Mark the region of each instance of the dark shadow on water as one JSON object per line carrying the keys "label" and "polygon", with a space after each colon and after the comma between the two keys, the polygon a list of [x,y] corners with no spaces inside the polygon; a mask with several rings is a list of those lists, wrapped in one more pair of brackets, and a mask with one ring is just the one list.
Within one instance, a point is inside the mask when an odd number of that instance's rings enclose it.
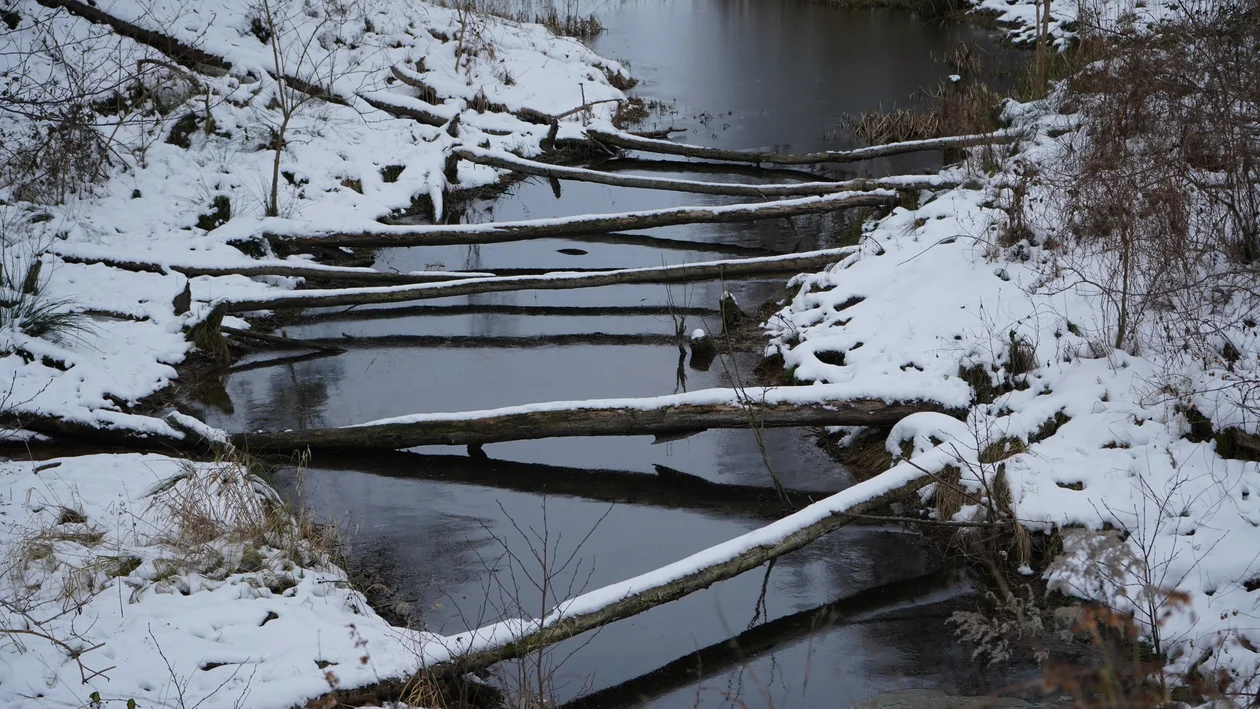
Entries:
{"label": "dark shadow on water", "polygon": [[736,515],[772,519],[783,516],[785,503],[795,510],[814,501],[827,493],[787,490],[787,501],[782,500],[769,485],[763,486],[717,483],[659,466],[669,473],[654,475],[628,471],[598,470],[454,455],[428,455],[404,452],[379,452],[363,454],[316,453],[312,463],[328,470],[351,470],[389,477],[424,479],[552,496],[568,496],[594,501],[709,512],[718,515]]}

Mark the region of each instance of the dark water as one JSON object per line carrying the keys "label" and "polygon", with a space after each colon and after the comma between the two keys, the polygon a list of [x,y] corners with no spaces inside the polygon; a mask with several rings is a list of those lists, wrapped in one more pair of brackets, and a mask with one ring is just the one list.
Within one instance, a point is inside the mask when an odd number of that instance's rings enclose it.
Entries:
{"label": "dark water", "polygon": [[[324,516],[355,528],[353,558],[388,585],[388,610],[434,631],[455,632],[509,615],[536,615],[557,599],[642,573],[763,525],[779,512],[768,468],[789,488],[818,496],[853,483],[849,474],[820,451],[807,431],[773,430],[759,439],[748,431],[712,431],[655,446],[650,437],[568,439],[495,444],[484,449],[490,460],[474,460],[455,447],[314,460],[304,480],[306,500]],[[669,338],[679,328],[717,327],[714,309],[724,286],[750,310],[784,293],[781,281],[608,287],[573,291],[501,293],[429,302],[414,308],[325,312],[283,330],[289,337],[356,337],[346,354],[267,365],[261,355],[222,379],[222,389],[198,395],[208,423],[228,429],[293,428],[339,425],[416,412],[471,410],[549,400],[658,395],[749,381],[759,352],[723,356],[704,371],[689,367]],[[958,644],[944,618],[970,601],[959,587],[931,574],[940,563],[923,539],[894,528],[852,526],[755,572],[560,645],[548,655],[558,702],[591,695],[585,706],[750,707],[843,706],[881,691],[921,685],[982,692],[992,679]],[[592,44],[603,55],[629,61],[642,82],[635,92],[667,101],[668,110],[648,123],[685,128],[679,140],[726,147],[774,147],[795,151],[848,147],[845,135],[824,139],[845,113],[915,103],[916,95],[952,72],[939,58],[958,41],[993,42],[974,27],[931,26],[910,15],[764,0],[628,0],[595,6],[609,30]],[[781,252],[833,245],[845,237],[843,219],[823,217],[752,225],[693,226],[654,230],[626,243],[550,240],[480,246],[384,250],[377,265],[384,269],[597,268],[672,264],[767,250]],[[522,182],[498,200],[467,205],[466,221],[509,220],[739,200],[564,183],[558,198],[545,181]],[[732,181],[807,179],[808,174],[715,174],[678,163],[618,161],[602,167]],[[844,168],[867,174],[930,168],[940,156],[923,155]],[[555,574],[543,599],[534,554],[544,549]],[[402,336],[458,337],[452,346],[423,346]],[[496,668],[500,682],[515,685],[519,663]],[[291,472],[280,483],[296,486]]]}

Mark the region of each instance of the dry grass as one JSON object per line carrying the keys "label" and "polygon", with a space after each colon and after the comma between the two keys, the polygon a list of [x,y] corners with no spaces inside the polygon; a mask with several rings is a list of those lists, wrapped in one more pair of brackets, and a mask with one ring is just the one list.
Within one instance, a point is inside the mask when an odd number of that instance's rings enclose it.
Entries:
{"label": "dry grass", "polygon": [[955,466],[946,466],[936,477],[937,481],[933,488],[933,500],[935,519],[945,521],[951,520],[961,510],[966,499],[966,495],[961,486],[961,469]]}
{"label": "dry grass", "polygon": [[845,125],[860,142],[867,145],[875,145],[912,140],[920,140],[945,136],[988,132],[997,129],[1001,97],[986,84],[943,81],[933,90],[926,92],[927,109],[917,109],[898,107],[886,111],[882,109],[844,117]]}
{"label": "dry grass", "polygon": [[287,505],[255,471],[255,463],[245,454],[236,452],[210,465],[188,464],[184,471],[150,499],[150,508],[162,531],[158,539],[170,553],[169,571],[174,574],[189,570],[217,574],[257,572],[266,565],[321,567],[330,565],[341,541],[335,526],[317,524],[310,512]]}

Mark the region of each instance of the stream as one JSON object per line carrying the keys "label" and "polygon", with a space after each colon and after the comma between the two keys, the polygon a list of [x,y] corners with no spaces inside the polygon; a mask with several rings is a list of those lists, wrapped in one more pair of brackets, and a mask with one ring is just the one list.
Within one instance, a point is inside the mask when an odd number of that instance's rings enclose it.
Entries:
{"label": "stream", "polygon": [[[399,453],[316,458],[303,473],[281,471],[278,485],[350,531],[350,558],[386,586],[384,613],[436,632],[453,633],[510,616],[536,616],[564,597],[640,574],[763,525],[778,515],[768,467],[786,487],[820,497],[855,482],[804,430],[712,431],[655,445],[651,436],[527,441],[486,446],[487,461],[469,457],[462,448],[425,448]],[[852,525],[754,572],[560,644],[549,653],[549,701],[596,707],[841,707],[888,690],[924,686],[977,695],[1008,679],[973,660],[945,620],[974,601],[968,588],[934,572],[942,563],[927,541],[896,526]],[[250,357],[189,404],[212,426],[238,431],[333,426],[410,413],[471,410],[553,400],[660,395],[750,381],[760,352],[720,356],[705,369],[690,366],[670,340],[678,327],[720,329],[716,308],[724,285],[751,314],[767,299],[784,297],[783,279],[490,294],[448,299],[410,308],[329,310],[278,331],[290,337],[348,338],[344,355],[272,363],[275,353]],[[772,147],[793,153],[853,146],[839,125],[845,114],[911,104],[953,71],[939,58],[961,41],[1002,53],[991,33],[967,24],[932,25],[907,13],[878,10],[853,11],[787,0],[610,0],[594,8],[608,30],[590,43],[602,56],[627,61],[641,82],[632,93],[664,102],[643,127],[682,127],[675,140],[728,148]],[[769,251],[780,252],[837,246],[847,237],[844,218],[825,216],[743,225],[696,225],[653,230],[643,240],[556,240],[379,251],[379,269],[608,268],[673,264]],[[727,198],[608,187],[533,179],[513,186],[505,195],[465,205],[464,221],[489,221],[741,201]],[[648,174],[754,183],[812,177],[796,171],[703,170],[683,162],[617,160],[599,167]],[[937,153],[825,169],[830,176],[921,171],[940,163]],[[403,335],[448,335],[460,346],[422,347],[376,339]],[[534,677],[521,663],[503,663],[495,674],[509,688]]]}

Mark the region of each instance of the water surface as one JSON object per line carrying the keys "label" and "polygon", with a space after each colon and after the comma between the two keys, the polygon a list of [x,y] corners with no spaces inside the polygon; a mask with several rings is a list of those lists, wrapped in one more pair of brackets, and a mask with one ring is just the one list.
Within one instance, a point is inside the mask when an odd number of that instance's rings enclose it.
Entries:
{"label": "water surface", "polygon": [[[352,559],[386,586],[383,611],[434,631],[455,632],[507,616],[537,615],[558,598],[643,573],[763,525],[783,510],[770,485],[772,472],[804,502],[851,485],[853,478],[818,449],[809,430],[730,430],[656,444],[651,437],[561,439],[487,445],[487,461],[441,446],[404,453],[315,458],[303,477],[289,470],[279,480],[292,493],[301,479],[306,501],[323,517],[355,528]],[[212,425],[238,430],[336,426],[409,413],[475,410],[541,401],[658,395],[749,382],[759,351],[726,354],[704,369],[692,367],[669,336],[699,328],[718,330],[714,309],[724,289],[753,311],[768,299],[786,297],[782,279],[486,294],[434,301],[413,307],[329,310],[283,329],[289,337],[342,340],[346,354],[268,366],[262,353],[221,379],[222,391],[203,395],[202,412]],[[851,526],[757,571],[562,644],[547,657],[555,667],[552,699],[563,702],[591,695],[586,706],[743,707],[843,706],[878,692],[921,685],[979,693],[995,679],[972,661],[943,620],[970,600],[955,583],[932,575],[940,559],[921,538],[896,527]],[[851,147],[851,137],[836,127],[847,113],[912,104],[953,71],[939,59],[959,41],[995,47],[986,33],[962,23],[937,27],[905,12],[840,10],[823,4],[756,0],[609,0],[592,6],[609,30],[592,43],[603,55],[628,61],[641,82],[635,93],[665,102],[648,127],[680,127],[677,140],[723,147],[805,151]],[[833,246],[848,238],[844,217],[824,216],[746,225],[700,225],[651,230],[623,243],[560,239],[474,246],[382,250],[379,269],[615,268],[696,262],[745,253],[784,252]],[[527,180],[496,200],[468,203],[460,218],[474,222],[736,202],[726,198],[569,183]],[[606,162],[595,167],[700,179],[751,182],[809,178],[813,175],[635,160]],[[938,163],[937,154],[817,169],[829,177],[924,170]],[[537,585],[540,548],[553,571],[545,599]],[[495,669],[500,682],[513,686],[521,665],[509,662]]]}

